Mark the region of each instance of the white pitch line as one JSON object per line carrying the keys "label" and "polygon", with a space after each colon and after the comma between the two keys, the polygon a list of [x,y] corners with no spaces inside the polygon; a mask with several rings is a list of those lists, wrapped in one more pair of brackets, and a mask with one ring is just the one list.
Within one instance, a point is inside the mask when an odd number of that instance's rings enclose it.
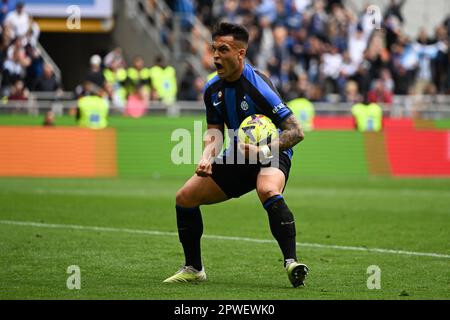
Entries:
{"label": "white pitch line", "polygon": [[[23,226],[43,228],[71,229],[80,230],[129,233],[136,234],[141,234],[161,236],[178,236],[178,233],[174,232],[168,232],[149,230],[145,230],[121,228],[104,227],[61,224],[52,224],[23,221],[18,221],[0,220],[0,224],[7,225]],[[305,247],[342,250],[351,251],[371,252],[392,254],[414,256],[418,256],[440,258],[450,259],[450,255],[435,253],[418,252],[399,250],[360,247],[350,246],[330,245],[310,243],[297,243],[298,246]],[[233,241],[241,241],[257,243],[276,243],[275,240],[258,239],[243,237],[237,237],[214,235],[203,235],[203,238]]]}

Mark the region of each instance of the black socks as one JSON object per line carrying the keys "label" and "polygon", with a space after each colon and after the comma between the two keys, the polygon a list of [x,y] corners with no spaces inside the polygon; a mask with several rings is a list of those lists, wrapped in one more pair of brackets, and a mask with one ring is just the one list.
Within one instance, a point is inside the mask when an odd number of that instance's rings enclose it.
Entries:
{"label": "black socks", "polygon": [[183,208],[176,205],[178,231],[179,239],[182,244],[186,260],[184,265],[193,267],[199,271],[202,269],[201,254],[200,241],[203,231],[203,225],[201,213],[199,207],[193,208]]}
{"label": "black socks", "polygon": [[[278,243],[283,254],[285,263],[293,260],[297,261],[296,250],[296,231],[294,217],[281,195],[277,195],[266,200],[264,207],[268,213],[271,232]],[[203,233],[203,225],[201,213],[199,208],[183,208],[176,205],[178,231],[179,239],[182,244],[186,260],[185,263],[186,266],[191,266],[200,271],[202,268],[201,255],[200,240]]]}
{"label": "black socks", "polygon": [[278,243],[283,254],[285,263],[292,259],[297,260],[296,253],[296,231],[294,217],[284,200],[283,196],[278,195],[265,200],[264,207],[268,213],[271,232]]}

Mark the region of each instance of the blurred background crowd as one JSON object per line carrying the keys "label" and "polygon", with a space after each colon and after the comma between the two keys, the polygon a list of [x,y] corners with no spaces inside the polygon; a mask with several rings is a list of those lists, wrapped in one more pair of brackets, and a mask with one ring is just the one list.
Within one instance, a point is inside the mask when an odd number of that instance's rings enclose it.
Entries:
{"label": "blurred background crowd", "polygon": [[[387,6],[381,8],[382,21],[374,21],[374,12],[367,6],[358,12],[339,0],[165,0],[166,5],[175,13],[181,14],[183,31],[189,33],[192,39],[188,46],[181,49],[201,54],[203,67],[211,77],[214,73],[209,41],[200,35],[200,24],[211,30],[216,22],[227,21],[244,24],[250,32],[251,41],[247,56],[249,62],[268,75],[286,102],[302,96],[312,101],[356,103],[365,97],[371,101],[390,105],[394,95],[450,94],[450,54],[448,49],[450,29],[450,13],[445,21],[431,21],[434,30],[431,35],[424,29],[419,30],[415,37],[407,36],[403,30],[404,18],[402,10],[406,0],[391,0]],[[89,69],[75,91],[78,98],[94,85],[102,90],[102,94],[117,106],[125,108],[127,104],[157,100],[170,104],[178,100],[201,101],[203,87],[208,78],[197,74],[189,64],[181,77],[165,57],[159,56],[153,61],[138,55],[129,61],[123,57],[126,49],[116,48],[107,54],[93,55],[89,62]],[[38,46],[40,31],[38,24],[25,12],[23,3],[19,2],[13,7],[3,0],[0,15],[2,41],[0,46],[1,72],[1,97],[12,99],[26,99],[29,91],[61,92],[63,88],[51,65],[44,62]],[[163,42],[170,48],[175,47],[173,21],[169,17],[161,16],[163,28],[159,32]],[[157,5],[157,0],[147,0],[145,10],[151,10]]]}
{"label": "blurred background crowd", "polygon": [[[388,6],[381,8],[382,21],[378,24],[367,4],[361,12],[356,12],[339,0],[251,0],[197,1],[182,0],[168,2],[175,11],[186,10],[187,16],[196,14],[203,23],[211,28],[215,22],[224,20],[244,24],[250,32],[252,42],[248,51],[248,60],[268,75],[276,86],[284,99],[291,100],[300,94],[314,101],[326,101],[332,95],[338,95],[338,102],[355,102],[367,93],[370,100],[390,104],[393,95],[450,93],[450,57],[448,49],[450,25],[450,12],[446,21],[431,21],[434,26],[434,33],[430,36],[423,27],[414,38],[406,35],[402,27],[405,20],[401,10],[406,0],[391,0]],[[205,66],[212,60],[205,49]]]}
{"label": "blurred background crowd", "polygon": [[1,97],[11,100],[27,100],[29,95],[29,91],[61,91],[61,86],[54,74],[52,66],[44,62],[38,43],[40,32],[39,26],[25,10],[25,3],[19,2],[12,4],[3,0],[0,5],[0,31],[1,35],[0,52],[0,62],[1,80],[0,93]]}

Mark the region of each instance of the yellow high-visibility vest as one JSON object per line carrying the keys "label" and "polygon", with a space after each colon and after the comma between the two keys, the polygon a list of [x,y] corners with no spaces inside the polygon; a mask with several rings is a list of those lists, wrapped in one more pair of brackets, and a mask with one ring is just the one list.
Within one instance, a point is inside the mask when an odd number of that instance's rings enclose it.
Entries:
{"label": "yellow high-visibility vest", "polygon": [[161,100],[165,103],[170,104],[175,103],[178,89],[177,86],[176,72],[174,68],[170,66],[163,68],[159,66],[153,66],[149,70],[151,77],[153,87],[156,91]]}
{"label": "yellow high-visibility vest", "polygon": [[125,83],[127,79],[127,71],[123,68],[118,69],[114,73],[114,71],[108,68],[107,67],[104,71],[104,76],[107,82],[112,85],[114,90],[114,93],[124,104],[127,98],[127,89]]}
{"label": "yellow high-visibility vest", "polygon": [[79,99],[78,103],[78,107],[80,111],[80,116],[79,123],[80,127],[88,128],[93,129],[102,129],[108,127],[107,118],[109,110],[109,104],[105,99],[98,96],[86,96]]}
{"label": "yellow high-visibility vest", "polygon": [[379,105],[375,103],[371,103],[368,105],[361,103],[357,103],[352,108],[352,113],[355,118],[357,126],[357,130],[361,132],[365,132],[370,131],[376,132],[381,131],[382,127],[382,109]]}
{"label": "yellow high-visibility vest", "polygon": [[150,84],[151,78],[150,71],[148,68],[144,68],[140,70],[138,70],[135,68],[128,68],[127,73],[128,78],[129,80],[129,84],[127,88],[128,92],[128,94],[134,93],[136,91],[136,87],[140,84],[144,84],[145,88],[149,91],[150,91]]}
{"label": "yellow high-visibility vest", "polygon": [[127,71],[123,68],[117,69],[119,70],[114,71],[108,68],[107,67],[104,71],[104,76],[107,82],[113,84],[117,82],[122,83],[126,81],[127,77]]}
{"label": "yellow high-visibility vest", "polygon": [[314,121],[315,112],[313,104],[309,100],[305,98],[297,98],[287,103],[288,107],[290,108],[296,117],[299,121],[304,131],[312,131],[314,127],[313,121]]}

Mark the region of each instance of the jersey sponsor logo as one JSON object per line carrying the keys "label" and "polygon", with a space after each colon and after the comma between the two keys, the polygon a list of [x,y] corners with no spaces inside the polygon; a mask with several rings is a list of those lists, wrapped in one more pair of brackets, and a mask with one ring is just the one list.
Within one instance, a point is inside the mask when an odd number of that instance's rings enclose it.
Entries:
{"label": "jersey sponsor logo", "polygon": [[285,108],[285,105],[282,103],[280,103],[280,104],[274,107],[273,110],[272,110],[274,114],[278,113],[280,111]]}
{"label": "jersey sponsor logo", "polygon": [[220,106],[219,105],[223,102],[221,101],[215,101],[217,102],[213,102],[214,107]]}

